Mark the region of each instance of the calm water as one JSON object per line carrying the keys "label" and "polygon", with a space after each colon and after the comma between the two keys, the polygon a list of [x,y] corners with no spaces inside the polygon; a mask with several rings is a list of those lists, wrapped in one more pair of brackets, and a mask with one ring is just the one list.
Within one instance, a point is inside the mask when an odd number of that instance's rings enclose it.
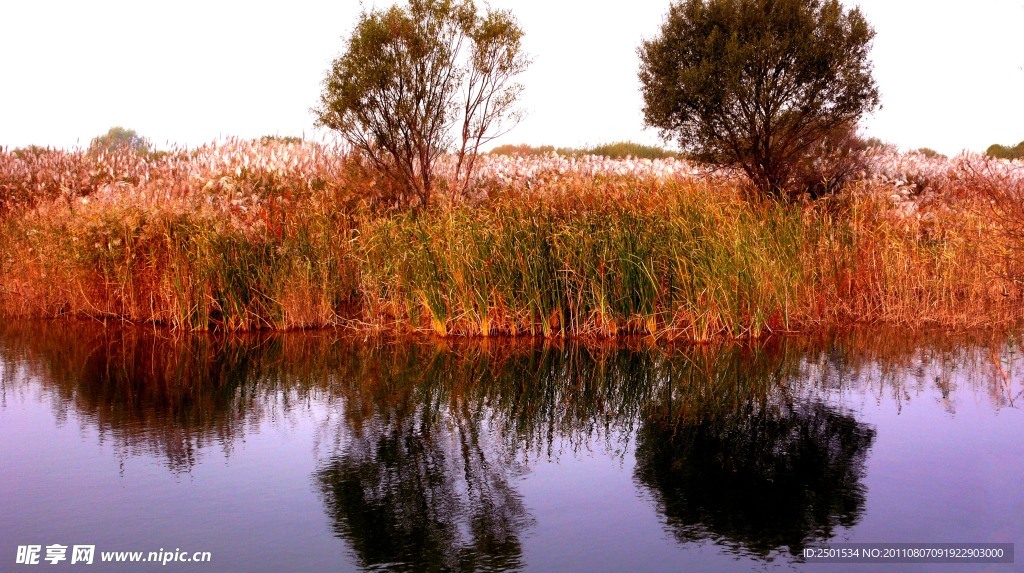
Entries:
{"label": "calm water", "polygon": [[[1013,338],[920,337],[878,332],[815,340],[789,339],[753,345],[667,349],[535,345],[527,342],[363,344],[324,333],[248,339],[172,338],[160,333],[105,328],[95,324],[27,323],[0,325],[0,571],[243,571],[476,570],[613,571],[878,570],[870,565],[804,563],[802,550],[829,542],[1010,542],[1024,548],[1024,366]],[[210,551],[211,563],[100,563],[101,552]],[[932,565],[886,566],[907,571],[1014,570],[1015,565]],[[43,545],[40,566],[16,565],[18,545]],[[73,544],[95,545],[94,565],[69,564]],[[68,545],[67,561],[54,566],[42,560],[50,544]]]}

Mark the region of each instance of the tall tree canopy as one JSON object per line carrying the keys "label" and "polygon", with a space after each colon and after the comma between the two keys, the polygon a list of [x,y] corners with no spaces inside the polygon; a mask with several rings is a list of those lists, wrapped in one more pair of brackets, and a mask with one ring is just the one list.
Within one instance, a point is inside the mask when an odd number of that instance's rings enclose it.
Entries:
{"label": "tall tree canopy", "polygon": [[663,138],[678,140],[683,149],[705,160],[740,167],[763,195],[784,196],[796,164],[829,135],[854,126],[862,115],[878,106],[879,97],[868,55],[874,32],[858,9],[845,10],[838,0],[685,0],[672,4],[658,36],[643,42],[639,50],[645,122],[661,131]]}
{"label": "tall tree canopy", "polygon": [[409,0],[408,6],[363,12],[347,44],[345,53],[335,61],[324,82],[320,105],[315,111],[319,124],[337,131],[393,182],[410,193],[410,203],[427,204],[435,184],[435,163],[443,153],[454,150],[457,155],[455,191],[461,190],[468,183],[480,146],[498,136],[519,118],[514,107],[523,87],[513,80],[530,63],[521,50],[522,30],[509,12],[494,10],[478,11],[472,0]]}

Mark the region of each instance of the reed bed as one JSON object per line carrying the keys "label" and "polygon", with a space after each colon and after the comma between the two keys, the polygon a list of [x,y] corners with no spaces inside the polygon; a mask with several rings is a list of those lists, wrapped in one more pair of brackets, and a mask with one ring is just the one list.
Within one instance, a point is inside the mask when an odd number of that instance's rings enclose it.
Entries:
{"label": "reed bed", "polygon": [[672,340],[760,337],[771,332],[809,331],[855,323],[968,327],[1014,320],[1020,316],[1024,268],[1020,238],[1024,169],[1020,163],[965,156],[953,159],[870,151],[869,170],[836,197],[797,204],[749,201],[739,175],[675,159],[615,159],[586,156],[484,156],[471,197],[444,196],[431,208],[413,212],[397,208],[386,187],[341,148],[311,143],[231,141],[198,149],[143,156],[127,153],[104,155],[37,149],[0,152],[0,311],[7,316],[82,316],[195,330],[279,330],[326,327],[466,336],[618,337],[637,334]]}

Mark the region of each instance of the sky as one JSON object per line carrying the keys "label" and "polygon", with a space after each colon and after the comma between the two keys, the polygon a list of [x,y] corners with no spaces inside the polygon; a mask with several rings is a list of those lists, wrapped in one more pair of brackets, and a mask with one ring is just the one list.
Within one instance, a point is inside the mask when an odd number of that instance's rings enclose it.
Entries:
{"label": "sky", "polygon": [[[115,125],[133,129],[161,148],[199,145],[227,137],[253,138],[268,135],[324,137],[315,127],[311,108],[318,104],[322,81],[331,61],[339,55],[361,9],[391,4],[385,0],[292,1],[286,2],[90,0],[8,0],[0,10],[0,146],[12,148],[31,144],[59,147],[87,146],[90,140]],[[950,155],[966,150],[982,151],[992,143],[1015,144],[1024,138],[1024,0],[928,1],[924,0],[843,0],[846,6],[859,6],[876,32],[871,56],[883,107],[863,120],[863,133],[909,149],[928,147]],[[525,31],[524,47],[534,62],[523,76],[525,120],[496,143],[577,146],[627,140],[659,144],[657,131],[644,128],[636,49],[642,40],[657,35],[670,0],[633,0],[624,3],[595,0],[490,0],[490,6],[511,10]]]}

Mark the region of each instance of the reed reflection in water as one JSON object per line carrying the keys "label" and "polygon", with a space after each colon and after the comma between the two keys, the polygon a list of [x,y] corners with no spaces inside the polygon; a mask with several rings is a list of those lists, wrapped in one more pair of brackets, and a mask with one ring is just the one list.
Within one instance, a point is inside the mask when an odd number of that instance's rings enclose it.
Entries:
{"label": "reed reflection in water", "polygon": [[159,456],[171,472],[188,473],[217,447],[229,458],[234,444],[267,419],[283,424],[302,417],[316,417],[316,469],[309,477],[332,529],[361,567],[403,570],[505,570],[525,567],[523,544],[537,520],[516,486],[534,464],[583,449],[604,448],[611,456],[635,456],[634,483],[652,501],[667,530],[680,544],[709,539],[733,553],[768,560],[781,551],[795,557],[802,547],[857,525],[865,509],[864,467],[876,433],[832,399],[848,393],[885,394],[905,401],[923,386],[939,385],[948,409],[955,409],[959,393],[952,379],[989,398],[994,408],[1013,407],[1021,395],[1012,385],[1016,364],[1004,360],[1013,344],[983,340],[948,342],[873,334],[821,340],[787,339],[742,346],[662,349],[538,344],[527,342],[364,342],[321,333],[264,337],[173,337],[151,331],[53,323],[0,325],[3,395],[38,387],[57,418],[92,425],[124,455]]}

